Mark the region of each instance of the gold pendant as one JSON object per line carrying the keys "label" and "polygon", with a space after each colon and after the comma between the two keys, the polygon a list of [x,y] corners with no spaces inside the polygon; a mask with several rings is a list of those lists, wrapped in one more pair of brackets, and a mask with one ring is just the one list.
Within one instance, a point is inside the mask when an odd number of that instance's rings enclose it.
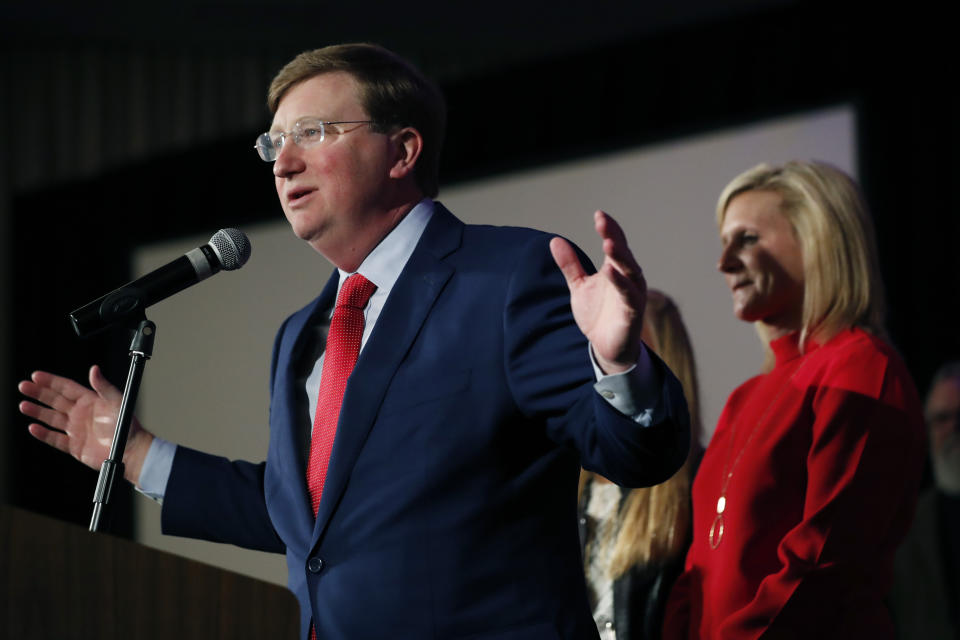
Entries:
{"label": "gold pendant", "polygon": [[717,549],[722,539],[724,532],[724,519],[722,513],[718,512],[714,519],[709,531],[708,542],[712,550],[713,549]]}

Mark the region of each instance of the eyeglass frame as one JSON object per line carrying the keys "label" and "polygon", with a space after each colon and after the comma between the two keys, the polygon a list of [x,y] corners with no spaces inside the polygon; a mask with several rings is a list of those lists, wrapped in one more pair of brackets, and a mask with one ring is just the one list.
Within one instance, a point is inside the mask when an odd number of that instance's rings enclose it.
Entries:
{"label": "eyeglass frame", "polygon": [[[376,125],[377,121],[371,120],[337,121],[324,121],[310,117],[295,121],[292,131],[266,132],[258,135],[254,148],[262,160],[266,162],[275,162],[278,155],[285,143],[285,138],[290,137],[294,144],[304,149],[322,143],[326,136],[325,128],[329,125],[354,124],[367,124]],[[302,145],[303,131],[301,125],[305,120],[313,125],[319,125],[320,131],[319,139],[306,145]],[[273,158],[266,157],[268,149],[274,149]],[[280,142],[279,147],[274,141],[274,136],[279,137]],[[269,142],[269,147],[263,143],[264,139]]]}

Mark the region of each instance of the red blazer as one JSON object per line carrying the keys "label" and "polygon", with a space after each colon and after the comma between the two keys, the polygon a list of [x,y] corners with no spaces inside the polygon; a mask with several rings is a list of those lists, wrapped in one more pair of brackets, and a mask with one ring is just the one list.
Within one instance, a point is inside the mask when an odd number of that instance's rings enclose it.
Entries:
{"label": "red blazer", "polygon": [[[925,437],[919,399],[903,362],[888,344],[860,329],[845,330],[822,346],[809,343],[805,355],[799,354],[796,333],[772,342],[776,368],[745,383],[731,394],[693,484],[693,541],[684,570],[668,601],[664,638],[742,639],[763,637],[836,638],[890,638],[894,631],[882,599],[890,584],[893,556],[912,519],[925,451]],[[714,526],[714,549],[710,537],[722,491],[725,495],[722,538]],[[724,478],[730,476],[724,493]]]}

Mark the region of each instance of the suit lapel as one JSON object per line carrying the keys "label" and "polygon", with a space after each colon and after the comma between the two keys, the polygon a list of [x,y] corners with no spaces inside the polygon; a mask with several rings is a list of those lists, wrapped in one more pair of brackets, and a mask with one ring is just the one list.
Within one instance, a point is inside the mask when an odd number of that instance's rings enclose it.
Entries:
{"label": "suit lapel", "polygon": [[288,484],[288,490],[293,496],[298,520],[308,523],[307,529],[312,528],[313,514],[306,483],[305,467],[308,451],[304,451],[304,441],[309,445],[309,430],[305,437],[303,427],[306,423],[302,405],[297,399],[302,390],[297,375],[304,343],[312,337],[308,328],[313,324],[315,316],[330,309],[334,303],[339,281],[338,273],[335,269],[320,295],[309,305],[291,317],[281,339],[277,359],[279,364],[273,389],[274,402],[279,401],[273,419],[278,435],[275,441],[278,450],[276,458],[281,461],[281,475]]}
{"label": "suit lapel", "polygon": [[432,217],[415,249],[390,293],[389,297],[348,381],[339,419],[336,436],[314,531],[314,542],[319,539],[343,493],[352,469],[374,423],[387,388],[410,347],[419,333],[437,297],[453,273],[453,268],[442,262],[442,258],[459,247],[464,225],[438,202]]}

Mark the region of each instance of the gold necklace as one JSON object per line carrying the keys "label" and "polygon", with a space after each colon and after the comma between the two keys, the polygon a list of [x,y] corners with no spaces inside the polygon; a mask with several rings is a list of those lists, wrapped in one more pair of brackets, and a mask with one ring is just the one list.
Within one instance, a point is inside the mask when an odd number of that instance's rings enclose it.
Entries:
{"label": "gold necklace", "polygon": [[730,464],[730,457],[736,437],[736,422],[733,427],[723,472],[723,481],[719,497],[716,506],[716,513],[709,530],[708,541],[710,548],[714,550],[718,548],[723,537],[725,529],[724,513],[726,505],[726,493],[735,468],[745,452],[758,428],[766,419],[770,411],[785,390],[791,383],[806,361],[802,357],[799,366],[780,387],[772,401],[768,403],[760,419],[756,422],[732,464]]}

